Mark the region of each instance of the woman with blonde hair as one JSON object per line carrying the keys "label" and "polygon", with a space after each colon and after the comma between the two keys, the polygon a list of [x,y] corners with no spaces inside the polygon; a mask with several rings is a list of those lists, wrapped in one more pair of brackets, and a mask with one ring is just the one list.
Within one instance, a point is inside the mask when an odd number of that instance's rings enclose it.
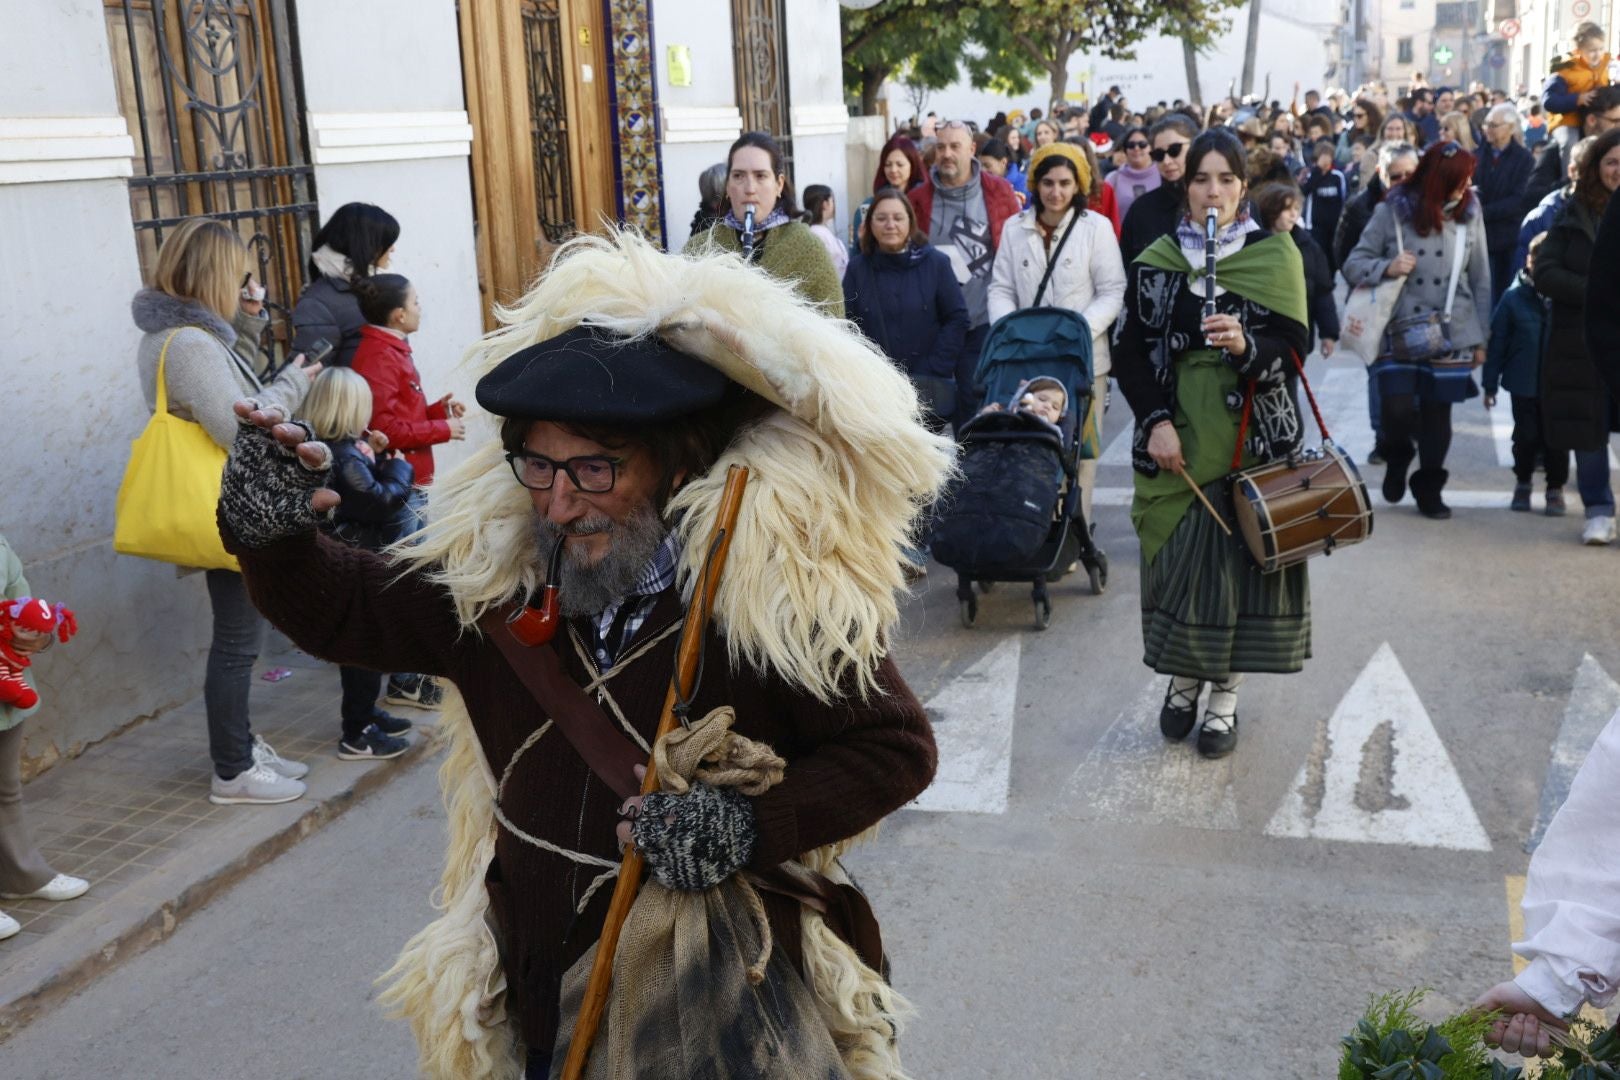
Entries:
{"label": "woman with blonde hair", "polygon": [[1450,140],[1456,143],[1471,154],[1477,152],[1478,146],[1468,114],[1461,111],[1451,111],[1441,117],[1440,122],[1442,140]]}
{"label": "woman with blonde hair", "polygon": [[1049,119],[1043,119],[1035,125],[1033,141],[1037,150],[1060,140],[1062,136],[1061,129],[1057,123]]}
{"label": "woman with blonde hair", "polygon": [[[248,250],[229,224],[197,217],[179,224],[164,237],[150,287],[139,290],[131,302],[133,321],[145,333],[137,349],[137,369],[147,407],[154,410],[161,378],[169,413],[200,425],[218,445],[229,451],[238,428],[233,402],[247,397],[292,411],[300,405],[321,364],[306,364],[300,354],[267,385],[232,348],[237,335],[231,324],[238,310],[241,285],[250,268]],[[263,641],[264,623],[249,600],[240,573],[210,568],[205,575],[213,616],[213,635],[207,662],[204,695],[214,772],[210,801],[222,804],[287,802],[302,796],[307,766],[283,760],[249,729],[248,700],[252,667]]]}

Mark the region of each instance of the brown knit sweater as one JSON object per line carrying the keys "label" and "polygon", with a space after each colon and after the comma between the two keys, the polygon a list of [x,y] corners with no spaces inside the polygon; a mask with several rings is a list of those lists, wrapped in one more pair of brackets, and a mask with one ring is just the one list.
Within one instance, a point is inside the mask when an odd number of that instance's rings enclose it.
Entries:
{"label": "brown knit sweater", "polygon": [[[450,678],[460,690],[489,765],[498,780],[522,742],[545,720],[541,711],[493,644],[473,633],[461,634],[448,592],[415,574],[394,582],[395,568],[375,554],[337,544],[312,533],[256,550],[243,549],[226,531],[226,547],[239,556],[254,605],[302,648],[325,660],[387,671],[414,671]],[[788,763],[784,781],[754,800],[759,834],[751,866],[762,870],[816,847],[854,836],[918,795],[933,777],[937,753],[923,709],[887,658],[877,674],[884,696],[826,706],[770,674],[728,670],[726,643],[710,628],[705,674],[692,708],[695,717],[725,703],[735,708],[736,732],[770,744]],[[577,918],[574,909],[598,871],[537,848],[501,826],[486,883],[502,934],[502,959],[509,987],[509,1005],[529,1049],[547,1053],[556,1039],[560,977],[599,936],[612,889],[605,885]],[[505,788],[500,808],[517,828],[564,848],[616,861],[617,799],[555,729],[522,755]],[[678,634],[671,635],[607,684],[614,698],[645,739],[651,740],[674,665]],[[798,906],[773,894],[764,895],[776,943],[799,962]],[[625,655],[681,618],[679,597],[672,589],[661,595]],[[554,642],[569,674],[583,685],[590,680],[563,632]]]}

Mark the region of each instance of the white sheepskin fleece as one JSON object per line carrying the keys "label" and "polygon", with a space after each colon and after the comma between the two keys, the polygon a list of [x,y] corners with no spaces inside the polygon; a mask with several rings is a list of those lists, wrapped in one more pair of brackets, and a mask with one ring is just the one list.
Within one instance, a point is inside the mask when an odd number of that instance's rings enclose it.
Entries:
{"label": "white sheepskin fleece", "polygon": [[[767,669],[825,701],[850,692],[870,694],[904,585],[899,550],[907,541],[918,511],[938,494],[952,468],[954,444],[924,428],[913,385],[851,323],[828,318],[785,285],[728,253],[689,257],[663,253],[632,232],[572,239],[522,301],[497,312],[502,325],[469,350],[467,363],[481,376],[516,351],[584,323],[629,336],[658,335],[676,349],[699,357],[779,407],[740,432],[713,470],[682,487],[667,509],[684,542],[681,583],[689,592],[700,572],[729,464],[747,465],[751,476],[714,611],[736,661]],[[512,481],[497,445],[489,445],[435,484],[424,542],[398,553],[411,564],[427,567],[452,591],[464,626],[534,582],[534,568],[517,555],[532,543],[533,511],[525,492]]]}

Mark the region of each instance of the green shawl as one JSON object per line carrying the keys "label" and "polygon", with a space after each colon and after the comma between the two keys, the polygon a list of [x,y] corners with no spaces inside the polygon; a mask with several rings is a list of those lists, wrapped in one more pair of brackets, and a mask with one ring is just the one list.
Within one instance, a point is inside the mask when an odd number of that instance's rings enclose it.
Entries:
{"label": "green shawl", "polygon": [[[773,277],[791,283],[799,293],[820,307],[823,312],[835,318],[844,318],[844,300],[841,282],[824,245],[803,223],[794,221],[774,228],[761,235],[765,246],[758,265]],[[737,254],[742,253],[737,232],[720,221],[706,231],[693,235],[683,249],[683,253],[693,254],[719,250]]]}
{"label": "green shawl", "polygon": [[[1219,260],[1217,278],[1223,288],[1304,325],[1308,325],[1308,309],[1302,257],[1292,237],[1282,234],[1275,234],[1265,239],[1248,245]],[[1202,266],[1194,267],[1188,261],[1174,235],[1165,235],[1155,241],[1135,260],[1160,269],[1187,274],[1189,285],[1195,287],[1204,274]]]}

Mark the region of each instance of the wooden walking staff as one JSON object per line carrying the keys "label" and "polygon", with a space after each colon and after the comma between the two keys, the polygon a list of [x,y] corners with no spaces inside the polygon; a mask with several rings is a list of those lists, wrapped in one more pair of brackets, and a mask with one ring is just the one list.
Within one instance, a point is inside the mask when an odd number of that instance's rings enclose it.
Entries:
{"label": "wooden walking staff", "polygon": [[[746,466],[730,466],[714,530],[709,540],[708,554],[688,609],[677,652],[676,672],[666,695],[654,745],[680,723],[678,705],[691,699],[700,667],[703,642],[749,476]],[[563,1080],[581,1080],[593,1042],[599,1028],[611,987],[613,960],[621,932],[640,886],[645,862],[633,844],[626,847],[606,920],[597,945],[593,966],[570,1041],[562,1076]],[[642,795],[655,792],[659,783],[653,761],[649,758],[642,787]]]}

